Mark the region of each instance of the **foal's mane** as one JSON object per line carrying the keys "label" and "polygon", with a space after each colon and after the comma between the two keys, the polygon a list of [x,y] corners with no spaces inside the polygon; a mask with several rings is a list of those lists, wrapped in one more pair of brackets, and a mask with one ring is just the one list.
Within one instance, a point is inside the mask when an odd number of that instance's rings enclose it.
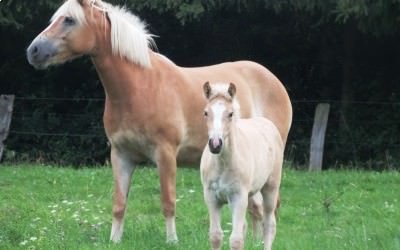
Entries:
{"label": "foal's mane", "polygon": [[[95,8],[103,12],[109,18],[111,25],[111,33],[110,37],[112,50],[113,55],[118,55],[125,58],[132,63],[138,64],[144,67],[149,67],[151,66],[149,54],[149,49],[156,46],[151,34],[149,34],[146,28],[146,24],[133,14],[123,7],[111,5],[100,0],[92,0],[87,1],[90,5],[92,10]],[[67,15],[72,17],[81,25],[86,23],[86,19],[84,10],[77,0],[67,0],[55,13],[51,19],[52,22],[58,18],[58,17]]]}
{"label": "foal's mane", "polygon": [[240,106],[238,101],[237,100],[236,95],[232,97],[229,93],[228,91],[229,87],[229,83],[219,82],[211,84],[211,91],[209,99],[209,101],[211,101],[218,98],[221,98],[230,103],[232,103],[235,116],[235,117],[239,118],[240,116]]}

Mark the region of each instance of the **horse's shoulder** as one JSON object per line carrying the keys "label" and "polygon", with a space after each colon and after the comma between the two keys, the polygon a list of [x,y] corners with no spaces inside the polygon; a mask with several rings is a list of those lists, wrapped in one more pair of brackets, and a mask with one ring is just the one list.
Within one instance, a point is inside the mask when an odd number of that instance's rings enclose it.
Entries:
{"label": "horse's shoulder", "polygon": [[274,138],[278,141],[282,141],[279,131],[275,124],[270,120],[264,117],[252,117],[254,118],[238,119],[236,125],[237,123],[238,128],[243,131],[243,133],[247,136],[253,136],[257,137],[261,139],[263,134],[269,138],[273,137]]}

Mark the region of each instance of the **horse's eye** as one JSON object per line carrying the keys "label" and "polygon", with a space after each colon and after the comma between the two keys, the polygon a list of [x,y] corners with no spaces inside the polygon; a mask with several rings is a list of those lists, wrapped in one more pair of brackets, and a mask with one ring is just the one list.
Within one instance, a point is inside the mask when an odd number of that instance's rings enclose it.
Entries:
{"label": "horse's eye", "polygon": [[204,116],[207,117],[208,116],[208,112],[206,111],[204,111]]}
{"label": "horse's eye", "polygon": [[232,118],[233,116],[233,112],[231,112],[228,114],[229,118]]}
{"label": "horse's eye", "polygon": [[64,24],[70,26],[74,25],[76,23],[74,18],[70,17],[65,17],[64,20]]}

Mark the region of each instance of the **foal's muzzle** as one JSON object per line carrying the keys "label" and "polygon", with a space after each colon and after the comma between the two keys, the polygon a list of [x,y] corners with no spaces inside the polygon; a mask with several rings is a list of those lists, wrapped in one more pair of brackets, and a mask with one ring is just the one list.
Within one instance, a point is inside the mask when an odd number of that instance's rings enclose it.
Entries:
{"label": "foal's muzzle", "polygon": [[209,139],[209,144],[208,142],[209,148],[211,153],[215,154],[219,154],[220,153],[222,148],[223,142],[221,138],[213,138]]}
{"label": "foal's muzzle", "polygon": [[53,42],[50,40],[44,37],[37,37],[31,44],[28,48],[27,51],[27,58],[29,63],[37,69],[43,69],[47,67],[48,60],[53,56],[56,54],[57,50]]}

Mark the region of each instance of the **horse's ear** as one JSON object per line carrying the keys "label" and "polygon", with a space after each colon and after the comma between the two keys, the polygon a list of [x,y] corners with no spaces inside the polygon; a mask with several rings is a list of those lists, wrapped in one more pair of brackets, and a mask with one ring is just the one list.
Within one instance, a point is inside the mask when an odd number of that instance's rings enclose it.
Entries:
{"label": "horse's ear", "polygon": [[84,6],[84,1],[86,0],[78,0],[78,3],[82,6]]}
{"label": "horse's ear", "polygon": [[230,83],[229,86],[228,91],[229,95],[233,98],[235,96],[236,92],[236,86],[232,83]]}
{"label": "horse's ear", "polygon": [[203,91],[206,98],[209,99],[211,95],[211,87],[208,81],[204,83],[203,87]]}

